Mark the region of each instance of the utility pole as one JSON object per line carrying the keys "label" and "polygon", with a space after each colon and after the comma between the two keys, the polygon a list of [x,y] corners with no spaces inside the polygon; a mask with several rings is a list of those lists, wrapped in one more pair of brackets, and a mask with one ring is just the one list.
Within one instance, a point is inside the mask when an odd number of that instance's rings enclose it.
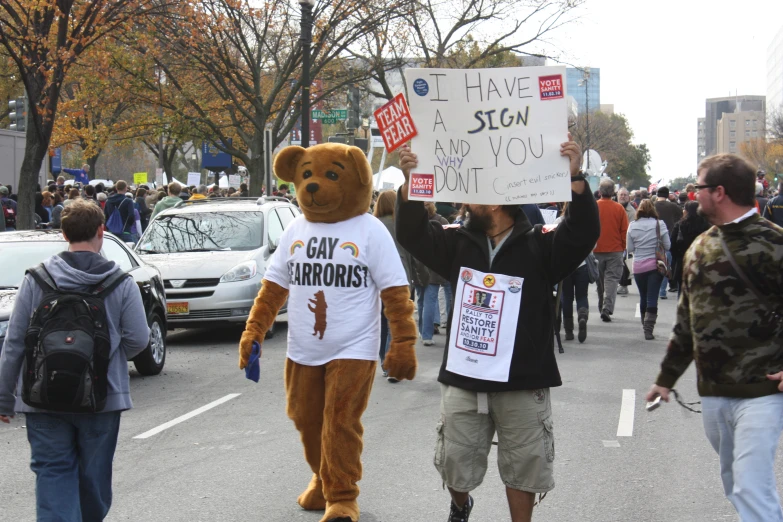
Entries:
{"label": "utility pole", "polygon": [[313,14],[313,8],[316,0],[299,0],[302,12],[300,27],[300,40],[302,47],[302,84],[301,107],[301,146],[305,148],[309,147],[310,129],[310,86],[312,82],[310,76],[310,54],[312,38]]}

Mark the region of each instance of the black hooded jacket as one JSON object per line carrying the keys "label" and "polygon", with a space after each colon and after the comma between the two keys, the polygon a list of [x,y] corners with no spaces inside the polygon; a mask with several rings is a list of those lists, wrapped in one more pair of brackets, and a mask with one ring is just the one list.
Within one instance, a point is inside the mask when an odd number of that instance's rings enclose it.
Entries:
{"label": "black hooded jacket", "polygon": [[398,194],[396,214],[396,239],[405,249],[435,272],[448,280],[455,294],[462,267],[488,273],[495,273],[523,278],[522,297],[508,382],[498,382],[471,378],[447,371],[448,348],[445,352],[438,380],[442,383],[477,392],[494,392],[554,387],[562,384],[554,353],[554,324],[553,286],[574,271],[592,250],[600,234],[600,224],[597,205],[589,189],[580,195],[573,193],[564,220],[553,232],[545,233],[540,225],[532,228],[523,211],[518,213],[513,230],[501,247],[490,266],[486,234],[462,228],[447,229],[429,221],[427,212],[421,201],[403,202]]}

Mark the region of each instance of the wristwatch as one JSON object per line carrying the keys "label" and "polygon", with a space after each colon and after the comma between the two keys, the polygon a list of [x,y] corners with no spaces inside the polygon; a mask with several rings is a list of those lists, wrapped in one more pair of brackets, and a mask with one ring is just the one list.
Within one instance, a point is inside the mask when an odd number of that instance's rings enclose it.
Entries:
{"label": "wristwatch", "polygon": [[584,177],[584,173],[580,170],[577,174],[576,176],[572,176],[571,178],[571,182],[582,181],[587,181],[585,175]]}

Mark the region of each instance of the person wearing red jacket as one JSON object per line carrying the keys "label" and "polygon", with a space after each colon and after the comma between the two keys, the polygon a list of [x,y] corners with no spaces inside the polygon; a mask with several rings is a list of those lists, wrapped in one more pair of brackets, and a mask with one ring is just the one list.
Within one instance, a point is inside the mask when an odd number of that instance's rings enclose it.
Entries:
{"label": "person wearing red jacket", "polygon": [[614,182],[608,178],[603,178],[599,185],[600,198],[598,205],[601,227],[601,233],[595,248],[594,253],[599,265],[599,278],[597,282],[599,305],[599,311],[604,322],[610,322],[613,314],[615,301],[619,284],[623,273],[623,253],[626,248],[626,235],[628,227],[628,218],[625,208],[620,204],[612,200],[615,190]]}

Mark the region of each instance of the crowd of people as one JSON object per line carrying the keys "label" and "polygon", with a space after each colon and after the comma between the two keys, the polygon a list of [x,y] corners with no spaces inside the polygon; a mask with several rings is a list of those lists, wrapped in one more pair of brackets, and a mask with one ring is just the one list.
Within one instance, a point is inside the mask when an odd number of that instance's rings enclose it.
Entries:
{"label": "crowd of people", "polygon": [[[132,188],[125,180],[120,180],[108,187],[104,183],[88,184],[75,183],[60,176],[44,189],[37,184],[35,195],[34,221],[36,229],[60,229],[62,211],[76,200],[85,200],[93,202],[101,207],[104,211],[108,229],[109,219],[114,210],[118,210],[123,228],[109,231],[115,232],[128,242],[137,242],[153,217],[163,209],[169,208],[182,201],[229,197],[250,197],[247,184],[243,183],[237,188],[220,188],[203,185],[187,187],[175,181],[157,188],[144,184]],[[0,232],[17,230],[17,197],[11,185],[0,186],[0,199],[4,218],[0,224]],[[286,198],[297,206],[296,197],[290,192],[287,184],[281,184],[271,195]],[[89,168],[86,164],[80,172],[89,173]],[[125,203],[125,198],[129,199],[131,203]]]}

